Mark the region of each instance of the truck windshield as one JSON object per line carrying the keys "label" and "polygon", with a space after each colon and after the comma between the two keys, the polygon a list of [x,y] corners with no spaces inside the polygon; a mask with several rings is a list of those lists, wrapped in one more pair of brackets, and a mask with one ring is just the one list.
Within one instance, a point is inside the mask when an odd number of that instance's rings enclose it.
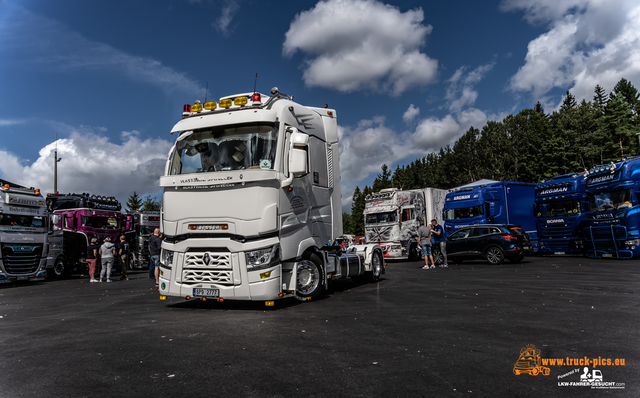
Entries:
{"label": "truck windshield", "polygon": [[591,197],[590,203],[592,212],[609,210],[629,207],[633,206],[632,199],[632,192],[630,188],[626,190],[622,190],[595,194]]}
{"label": "truck windshield", "polygon": [[147,237],[151,235],[156,227],[154,226],[141,226],[140,229],[140,236]]}
{"label": "truck windshield", "polygon": [[367,225],[384,223],[395,222],[397,221],[397,212],[393,211],[392,212],[378,213],[366,214],[365,224]]}
{"label": "truck windshield", "polygon": [[179,137],[173,157],[170,173],[172,175],[233,170],[256,169],[270,170],[274,169],[278,134],[277,125],[273,123],[254,123],[242,125],[213,127],[185,132]]}
{"label": "truck windshield", "polygon": [[451,209],[447,209],[445,213],[445,219],[451,220],[460,219],[465,219],[480,216],[484,214],[484,205],[479,205],[477,206],[463,208]]}
{"label": "truck windshield", "polygon": [[46,227],[46,223],[44,217],[38,216],[12,215],[14,214],[0,214],[0,225],[4,226],[25,227],[39,228]]}
{"label": "truck windshield", "polygon": [[565,216],[576,215],[581,213],[579,201],[575,200],[565,200],[567,201],[550,202],[540,203],[536,204],[536,216],[542,218],[547,218],[561,216]]}
{"label": "truck windshield", "polygon": [[83,226],[96,228],[107,229],[119,229],[121,220],[115,217],[97,217],[81,216],[81,225]]}

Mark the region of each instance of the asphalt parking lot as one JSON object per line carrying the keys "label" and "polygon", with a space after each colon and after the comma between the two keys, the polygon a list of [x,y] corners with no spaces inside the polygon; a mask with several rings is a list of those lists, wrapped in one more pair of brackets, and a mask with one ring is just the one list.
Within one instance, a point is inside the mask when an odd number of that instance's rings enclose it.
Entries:
{"label": "asphalt parking lot", "polygon": [[[388,263],[386,274],[378,284],[354,284],[348,279],[336,282],[331,291],[316,301],[302,303],[293,299],[281,300],[272,309],[260,303],[195,301],[173,298],[161,301],[145,270],[132,273],[130,281],[94,284],[83,277],[37,283],[0,286],[0,397],[104,397],[125,396],[206,397],[214,396],[245,397],[368,397],[495,396],[521,397],[568,396],[640,396],[640,348],[639,315],[640,265],[638,261],[589,260],[584,258],[530,257],[520,264],[493,266],[483,262],[465,262],[447,269],[421,270],[419,262]],[[549,366],[549,375],[513,374],[520,350],[530,344],[541,350],[541,358],[624,358],[626,366],[588,366],[601,371],[602,381],[615,383],[616,389],[598,389],[587,386],[560,386],[558,382],[579,382],[583,366]]]}

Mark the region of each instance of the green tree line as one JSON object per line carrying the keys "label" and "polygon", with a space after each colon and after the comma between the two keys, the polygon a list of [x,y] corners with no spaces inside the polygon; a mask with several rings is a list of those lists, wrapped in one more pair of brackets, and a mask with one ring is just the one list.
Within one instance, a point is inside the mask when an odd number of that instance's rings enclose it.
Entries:
{"label": "green tree line", "polygon": [[517,115],[510,115],[500,122],[490,121],[480,129],[472,127],[451,146],[444,147],[393,171],[385,164],[371,186],[357,187],[354,192],[351,214],[343,213],[343,229],[345,234],[364,235],[363,212],[367,195],[393,186],[404,190],[430,187],[448,189],[485,178],[502,181],[538,182],[554,176],[582,171],[596,165],[619,160],[627,156],[639,156],[640,110],[640,95],[631,82],[623,78],[615,86],[612,92],[607,95],[604,89],[598,85],[594,89],[593,100],[578,103],[569,90],[558,111],[547,114],[539,102],[532,108],[523,109]]}

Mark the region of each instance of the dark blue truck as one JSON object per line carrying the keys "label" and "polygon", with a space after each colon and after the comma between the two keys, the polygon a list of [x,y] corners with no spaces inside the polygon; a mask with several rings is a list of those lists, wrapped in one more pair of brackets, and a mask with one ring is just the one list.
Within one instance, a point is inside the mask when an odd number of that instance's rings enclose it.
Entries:
{"label": "dark blue truck", "polygon": [[640,158],[636,157],[605,165],[598,165],[585,172],[586,176],[586,190],[589,200],[590,208],[588,214],[589,227],[585,228],[584,234],[587,245],[587,256],[593,258],[606,258],[629,259],[640,256]]}
{"label": "dark blue truck", "polygon": [[535,196],[534,213],[536,217],[540,253],[549,255],[582,255],[586,249],[583,235],[584,228],[588,226],[587,212],[589,207],[586,191],[586,179],[583,174],[567,174],[554,177],[537,185]]}
{"label": "dark blue truck", "polygon": [[538,251],[538,241],[535,218],[531,210],[534,203],[536,184],[519,182],[490,182],[486,184],[465,186],[452,190],[447,194],[443,211],[443,217],[445,225],[445,231],[447,235],[462,227],[478,224],[518,224],[529,235],[534,251]]}

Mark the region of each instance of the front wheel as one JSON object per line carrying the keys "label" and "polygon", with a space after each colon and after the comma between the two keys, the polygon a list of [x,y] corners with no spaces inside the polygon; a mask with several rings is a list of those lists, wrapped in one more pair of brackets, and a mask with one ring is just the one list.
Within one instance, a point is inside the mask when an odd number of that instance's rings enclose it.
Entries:
{"label": "front wheel", "polygon": [[440,249],[434,249],[436,248],[432,249],[432,255],[434,263],[434,264],[439,266],[444,264],[444,257]]}
{"label": "front wheel", "polygon": [[371,265],[372,267],[372,271],[365,274],[368,282],[378,282],[382,273],[383,261],[381,253],[378,251],[374,251],[372,254],[372,261]]}
{"label": "front wheel", "polygon": [[308,258],[298,262],[296,272],[297,276],[296,285],[296,294],[300,299],[307,300],[313,299],[319,296],[322,292],[324,288],[322,281],[322,276],[321,263],[319,257],[315,254],[311,254]]}
{"label": "front wheel", "polygon": [[409,249],[410,247],[408,257],[409,261],[416,261],[420,260],[420,256],[418,253],[419,248],[417,247],[417,243],[414,242],[410,244]]}
{"label": "front wheel", "polygon": [[52,274],[57,278],[61,278],[67,276],[68,272],[65,259],[62,257],[58,257],[55,261],[52,270]]}
{"label": "front wheel", "polygon": [[494,265],[498,265],[502,263],[503,262],[505,257],[503,252],[501,248],[495,246],[488,248],[485,254],[486,256],[487,261]]}

